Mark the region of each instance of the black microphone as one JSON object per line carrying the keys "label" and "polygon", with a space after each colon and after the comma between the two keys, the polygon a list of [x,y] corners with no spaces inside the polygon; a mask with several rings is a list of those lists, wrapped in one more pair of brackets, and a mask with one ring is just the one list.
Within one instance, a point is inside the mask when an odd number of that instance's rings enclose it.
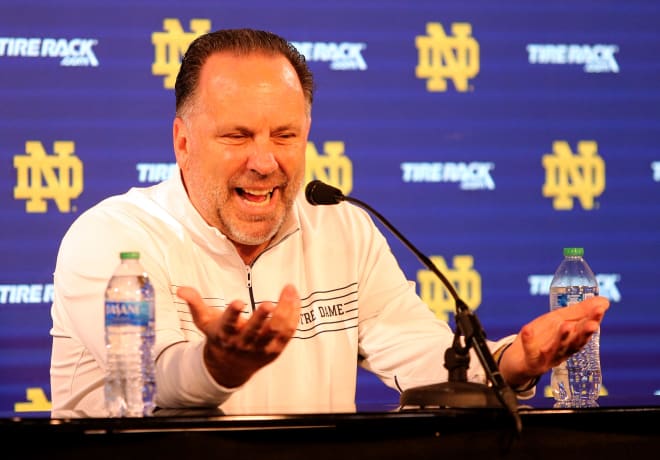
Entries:
{"label": "black microphone", "polygon": [[308,202],[313,205],[330,205],[337,204],[346,199],[343,193],[338,189],[319,180],[313,180],[306,186],[305,195]]}
{"label": "black microphone", "polygon": [[[413,406],[422,408],[427,407],[505,407],[513,417],[517,432],[520,433],[522,426],[518,412],[516,395],[503,378],[486,343],[486,336],[477,318],[458,294],[453,285],[428,257],[423,254],[384,217],[369,205],[355,198],[346,196],[337,188],[318,180],[314,180],[306,185],[305,195],[308,202],[313,205],[334,205],[346,200],[366,209],[374,215],[412,251],[422,263],[438,277],[453,297],[456,307],[455,319],[456,327],[453,345],[445,352],[445,366],[449,371],[449,381],[405,390],[401,393],[400,404],[401,409]],[[467,381],[467,368],[469,364],[469,347],[474,346],[477,355],[493,386]],[[460,339],[462,333],[466,345],[461,346]]]}

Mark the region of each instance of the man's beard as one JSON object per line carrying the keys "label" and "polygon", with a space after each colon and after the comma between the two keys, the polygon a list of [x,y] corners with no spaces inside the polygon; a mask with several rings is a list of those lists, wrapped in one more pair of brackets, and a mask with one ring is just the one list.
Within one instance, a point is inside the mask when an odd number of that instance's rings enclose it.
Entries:
{"label": "man's beard", "polygon": [[248,246],[255,246],[260,245],[269,241],[277,234],[291,212],[295,198],[302,185],[302,179],[297,186],[291,189],[291,183],[283,187],[288,193],[283,192],[281,198],[283,206],[283,210],[274,215],[264,216],[255,216],[252,220],[256,225],[260,225],[267,221],[271,222],[270,226],[260,233],[256,233],[248,230],[251,226],[251,222],[237,218],[228,217],[222,212],[222,208],[218,208],[216,212],[221,228],[228,238],[235,243]]}
{"label": "man's beard", "polygon": [[[222,225],[226,230],[228,238],[234,242],[242,245],[251,246],[256,246],[270,241],[279,231],[290,212],[291,208],[291,204],[286,202],[286,209],[275,218],[272,225],[268,228],[266,232],[262,232],[257,234],[241,230],[241,227],[246,226],[245,221],[235,226],[233,222],[225,220],[219,209],[218,212],[218,217]],[[265,219],[255,219],[254,222],[262,221]]]}
{"label": "man's beard", "polygon": [[244,230],[252,225],[249,221],[238,219],[227,218],[226,214],[222,212],[222,208],[217,209],[217,215],[222,229],[226,232],[226,236],[235,243],[250,246],[257,246],[271,240],[280,230],[286,221],[293,208],[293,204],[300,187],[299,185],[292,192],[282,196],[283,210],[274,215],[253,217],[252,221],[257,225],[261,225],[265,222],[271,222],[271,225],[264,231],[259,233]]}

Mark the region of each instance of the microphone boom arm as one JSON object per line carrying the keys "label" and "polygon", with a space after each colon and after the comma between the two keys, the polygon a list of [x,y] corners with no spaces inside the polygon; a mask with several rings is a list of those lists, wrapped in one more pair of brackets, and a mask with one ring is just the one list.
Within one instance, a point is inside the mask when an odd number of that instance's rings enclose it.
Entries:
{"label": "microphone boom arm", "polygon": [[[457,333],[461,333],[465,338],[465,352],[473,345],[476,353],[489,379],[493,384],[498,398],[503,406],[513,410],[517,415],[517,409],[511,409],[517,406],[517,398],[502,376],[496,363],[486,343],[486,335],[477,317],[460,297],[452,284],[427,256],[422,253],[402,234],[385,219],[380,213],[364,202],[355,198],[345,196],[343,200],[351,202],[365,208],[373,214],[411,250],[425,266],[429,268],[442,282],[455,300],[456,312],[455,317]],[[455,350],[458,345],[456,340],[454,344]]]}
{"label": "microphone boom arm", "polygon": [[[312,205],[325,204],[337,204],[342,201],[348,201],[366,209],[382,222],[407,248],[413,252],[422,263],[438,277],[450,293],[455,302],[456,311],[455,316],[456,328],[454,341],[452,347],[448,349],[445,357],[446,361],[451,360],[452,364],[448,366],[450,380],[466,381],[466,369],[469,364],[469,348],[473,346],[501,405],[507,409],[514,419],[516,429],[519,434],[522,428],[521,420],[517,410],[517,399],[515,393],[503,378],[486,342],[486,335],[477,317],[460,297],[452,284],[427,256],[422,253],[382,215],[368,204],[358,199],[346,196],[338,189],[315,179],[306,186],[306,198]],[[462,334],[465,341],[465,346],[461,347],[459,338]]]}

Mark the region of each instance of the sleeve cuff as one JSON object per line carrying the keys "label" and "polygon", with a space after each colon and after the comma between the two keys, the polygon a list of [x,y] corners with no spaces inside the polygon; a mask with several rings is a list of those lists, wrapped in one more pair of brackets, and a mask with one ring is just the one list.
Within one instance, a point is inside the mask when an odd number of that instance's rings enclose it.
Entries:
{"label": "sleeve cuff", "polygon": [[[541,376],[536,376],[525,383],[521,385],[512,388],[517,394],[527,393],[531,390],[535,388],[539,381]],[[505,352],[512,344],[514,342],[509,342],[496,350],[493,354],[493,356],[499,369],[500,363]]]}

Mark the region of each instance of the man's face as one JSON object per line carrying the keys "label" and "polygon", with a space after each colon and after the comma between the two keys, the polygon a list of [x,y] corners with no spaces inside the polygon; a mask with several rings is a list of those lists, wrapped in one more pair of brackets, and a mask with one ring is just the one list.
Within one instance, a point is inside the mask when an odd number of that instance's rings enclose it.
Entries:
{"label": "man's face", "polygon": [[187,191],[193,204],[208,224],[217,228],[237,245],[264,248],[278,230],[288,214],[304,178],[306,144],[311,121],[302,89],[295,71],[284,57],[259,54],[236,56],[230,53],[216,53],[208,58],[201,70],[199,84],[184,118],[176,118],[173,127],[174,146],[178,163],[182,171]]}

